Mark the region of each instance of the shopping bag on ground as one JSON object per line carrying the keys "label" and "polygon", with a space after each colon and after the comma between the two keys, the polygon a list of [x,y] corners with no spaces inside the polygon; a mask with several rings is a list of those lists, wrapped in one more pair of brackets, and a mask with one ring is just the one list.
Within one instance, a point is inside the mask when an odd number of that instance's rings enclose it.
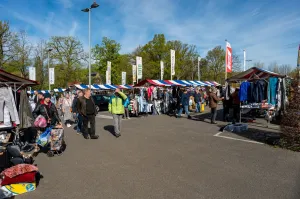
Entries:
{"label": "shopping bag on ground", "polygon": [[36,143],[41,146],[44,147],[49,141],[51,133],[51,128],[47,128],[46,131],[45,131],[38,136],[37,139]]}

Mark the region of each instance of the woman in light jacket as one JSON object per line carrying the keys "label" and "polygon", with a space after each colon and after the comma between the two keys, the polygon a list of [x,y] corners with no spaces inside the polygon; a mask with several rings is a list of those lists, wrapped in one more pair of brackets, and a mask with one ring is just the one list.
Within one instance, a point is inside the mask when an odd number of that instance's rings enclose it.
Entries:
{"label": "woman in light jacket", "polygon": [[65,124],[67,127],[71,127],[72,113],[72,99],[71,99],[69,94],[66,94],[64,100],[63,98],[62,106],[62,110],[64,118]]}

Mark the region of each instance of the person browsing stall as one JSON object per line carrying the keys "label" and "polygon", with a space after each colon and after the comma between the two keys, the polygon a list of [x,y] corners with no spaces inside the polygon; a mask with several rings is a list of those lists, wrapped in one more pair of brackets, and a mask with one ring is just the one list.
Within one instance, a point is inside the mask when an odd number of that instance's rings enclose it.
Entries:
{"label": "person browsing stall", "polygon": [[124,113],[124,102],[126,101],[127,97],[124,93],[119,90],[121,89],[116,89],[114,93],[110,98],[110,99],[108,107],[109,111],[113,116],[114,123],[114,127],[115,135],[117,138],[121,136],[121,123],[122,117]]}
{"label": "person browsing stall", "polygon": [[57,110],[55,106],[51,101],[51,94],[47,93],[45,94],[44,95],[44,99],[41,99],[39,103],[36,106],[32,114],[33,114],[33,117],[36,118],[40,115],[42,115],[46,120],[48,124],[48,126],[56,126],[57,124],[61,125],[61,121],[58,115],[58,114]]}

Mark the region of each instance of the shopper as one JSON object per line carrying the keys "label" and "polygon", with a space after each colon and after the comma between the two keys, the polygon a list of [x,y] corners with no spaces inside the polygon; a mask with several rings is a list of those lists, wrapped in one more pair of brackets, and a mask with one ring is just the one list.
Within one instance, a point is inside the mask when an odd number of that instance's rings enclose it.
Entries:
{"label": "shopper", "polygon": [[202,97],[200,91],[199,92],[198,88],[194,94],[194,100],[196,107],[196,113],[202,112],[201,111],[201,105]]}
{"label": "shopper", "polygon": [[232,95],[232,100],[233,116],[233,123],[234,123],[238,121],[239,121],[240,115],[240,106],[239,91],[240,89],[238,88],[237,87]]}
{"label": "shopper", "polygon": [[61,124],[61,121],[58,114],[57,110],[55,106],[51,101],[51,94],[47,93],[44,95],[44,99],[40,101],[40,103],[36,106],[34,111],[33,112],[33,117],[36,118],[40,115],[41,115],[47,120],[48,126],[56,126],[57,124]]}
{"label": "shopper", "polygon": [[62,106],[62,110],[64,118],[65,124],[67,127],[71,127],[72,113],[72,99],[71,99],[69,94],[66,94],[64,99],[63,100]]}
{"label": "shopper", "polygon": [[128,107],[130,103],[130,99],[128,95],[126,99],[124,102],[124,113],[123,118],[126,119],[130,119],[129,114],[129,112]]}
{"label": "shopper", "polygon": [[217,90],[214,86],[213,88],[212,86],[211,91],[209,94],[209,105],[211,109],[211,123],[213,124],[217,124],[216,121],[217,113],[217,109],[218,101],[220,101],[224,99],[225,98],[221,98],[217,97]]}
{"label": "shopper", "polygon": [[127,96],[118,89],[116,89],[114,93],[110,98],[110,99],[108,107],[109,111],[113,116],[114,124],[114,129],[115,135],[117,138],[121,136],[121,124],[122,116],[124,113],[124,107],[123,103],[127,98]]}
{"label": "shopper", "polygon": [[78,90],[77,93],[77,95],[75,95],[72,106],[72,111],[75,116],[76,120],[75,118],[77,124],[76,128],[77,132],[77,134],[81,134],[82,132],[82,117],[79,113],[77,109],[78,98],[82,97],[83,96],[83,92],[80,90]]}
{"label": "shopper", "polygon": [[183,110],[184,108],[185,114],[189,117],[187,118],[191,118],[189,111],[189,95],[186,89],[183,92],[182,97],[181,95],[180,108],[178,114],[178,118],[180,118]]}
{"label": "shopper", "polygon": [[[83,125],[82,133],[84,138],[87,139],[91,138],[92,139],[97,139],[100,137],[97,135],[95,135],[95,117],[97,113],[95,104],[93,99],[91,96],[91,90],[88,88],[84,90],[83,95],[83,96],[78,98],[77,105],[77,110],[81,117],[82,117]],[[88,123],[90,123],[90,135],[89,137],[88,127]]]}

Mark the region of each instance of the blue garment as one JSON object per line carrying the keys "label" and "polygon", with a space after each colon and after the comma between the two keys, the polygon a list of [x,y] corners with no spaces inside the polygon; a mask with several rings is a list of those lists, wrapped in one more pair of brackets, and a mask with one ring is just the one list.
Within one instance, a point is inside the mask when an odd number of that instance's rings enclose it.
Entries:
{"label": "blue garment", "polygon": [[240,87],[239,95],[240,99],[240,101],[247,101],[248,99],[248,97],[250,89],[250,83],[248,82],[243,82]]}
{"label": "blue garment", "polygon": [[195,93],[194,95],[194,99],[195,103],[201,102],[201,94],[199,93]]}
{"label": "blue garment", "polygon": [[186,105],[182,106],[179,110],[178,115],[180,117],[184,108],[185,111],[185,114],[189,116],[190,115],[189,112],[188,105]]}
{"label": "blue garment", "polygon": [[196,112],[198,113],[202,111],[200,111],[201,109],[201,102],[196,102]]}
{"label": "blue garment", "polygon": [[183,93],[181,98],[181,102],[182,106],[189,106],[189,94],[187,93]]}
{"label": "blue garment", "polygon": [[83,120],[82,122],[82,116],[78,113],[76,113],[77,117],[77,126],[76,130],[77,128],[77,133],[81,133],[82,128],[82,124]]}
{"label": "blue garment", "polygon": [[271,105],[276,105],[276,98],[277,90],[278,82],[278,78],[274,77],[270,77],[269,79],[268,92],[268,103],[273,104]]}
{"label": "blue garment", "polygon": [[130,101],[129,97],[127,97],[123,104],[125,108],[129,108],[128,107],[130,103]]}

